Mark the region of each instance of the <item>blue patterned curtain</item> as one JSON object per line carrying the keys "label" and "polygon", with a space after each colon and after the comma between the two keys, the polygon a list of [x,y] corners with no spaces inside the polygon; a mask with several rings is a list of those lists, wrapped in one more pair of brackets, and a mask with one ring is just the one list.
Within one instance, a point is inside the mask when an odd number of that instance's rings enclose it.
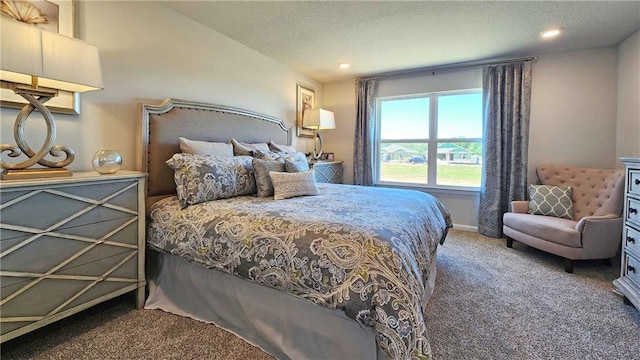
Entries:
{"label": "blue patterned curtain", "polygon": [[512,200],[524,200],[526,196],[527,182],[528,148],[530,112],[532,61],[518,62],[486,66],[483,71],[483,93],[484,139],[483,162],[478,229],[481,234],[492,237],[502,237],[502,218]]}
{"label": "blue patterned curtain", "polygon": [[377,87],[377,80],[357,80],[356,86],[357,94],[357,108],[355,132],[354,148],[353,180],[355,185],[361,185],[372,186],[374,182],[375,163],[373,154],[375,141],[375,95]]}

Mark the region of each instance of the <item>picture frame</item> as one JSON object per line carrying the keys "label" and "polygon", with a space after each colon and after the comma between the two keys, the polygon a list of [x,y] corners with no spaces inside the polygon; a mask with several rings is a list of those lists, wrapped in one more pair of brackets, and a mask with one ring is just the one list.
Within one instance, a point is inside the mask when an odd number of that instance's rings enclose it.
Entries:
{"label": "picture frame", "polygon": [[[32,4],[40,9],[52,19],[46,24],[35,25],[50,31],[56,31],[61,34],[66,36],[75,37],[75,6],[76,0],[27,0],[26,2]],[[76,115],[80,114],[80,94],[66,91],[59,91],[58,95],[45,103],[46,107],[53,113],[67,114]],[[0,89],[0,107],[16,109],[22,109],[28,102],[12,90],[11,84],[2,82]],[[2,21],[18,21],[3,12],[1,13]]]}
{"label": "picture frame", "polygon": [[334,161],[334,153],[330,152],[326,152],[322,154],[322,160],[329,161]]}
{"label": "picture frame", "polygon": [[299,84],[297,86],[297,91],[296,118],[296,127],[297,131],[296,133],[298,137],[304,137],[313,138],[313,130],[303,128],[303,114],[305,109],[313,109],[315,106],[315,90]]}

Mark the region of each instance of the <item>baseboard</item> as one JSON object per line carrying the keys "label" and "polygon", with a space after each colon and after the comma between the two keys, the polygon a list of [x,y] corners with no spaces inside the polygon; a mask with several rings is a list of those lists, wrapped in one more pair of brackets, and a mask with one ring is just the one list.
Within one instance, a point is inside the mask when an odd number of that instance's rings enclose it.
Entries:
{"label": "baseboard", "polygon": [[458,224],[453,224],[453,229],[457,230],[473,232],[478,232],[478,228],[475,226],[462,225]]}

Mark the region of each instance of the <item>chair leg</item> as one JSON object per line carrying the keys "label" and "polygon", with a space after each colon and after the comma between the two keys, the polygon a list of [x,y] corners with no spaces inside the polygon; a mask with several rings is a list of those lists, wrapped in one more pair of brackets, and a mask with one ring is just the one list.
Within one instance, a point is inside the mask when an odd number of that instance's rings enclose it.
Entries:
{"label": "chair leg", "polygon": [[602,259],[602,262],[606,265],[610,267],[613,266],[611,257],[606,259]]}
{"label": "chair leg", "polygon": [[573,267],[574,263],[573,260],[565,258],[565,272],[569,273],[573,273]]}
{"label": "chair leg", "polygon": [[509,237],[506,237],[506,245],[508,248],[512,248],[513,244],[513,239]]}

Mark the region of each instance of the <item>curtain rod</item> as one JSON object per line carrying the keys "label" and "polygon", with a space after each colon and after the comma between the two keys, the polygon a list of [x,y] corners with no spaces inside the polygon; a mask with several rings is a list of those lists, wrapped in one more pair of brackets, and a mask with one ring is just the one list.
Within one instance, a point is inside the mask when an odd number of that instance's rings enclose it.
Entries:
{"label": "curtain rod", "polygon": [[494,65],[526,61],[536,61],[538,57],[531,56],[529,57],[515,58],[499,60],[498,59],[492,60],[485,60],[465,62],[452,64],[404,70],[382,73],[375,75],[360,77],[354,80],[380,80],[392,78],[397,78],[432,73],[434,76],[436,72],[443,72],[483,66]]}

